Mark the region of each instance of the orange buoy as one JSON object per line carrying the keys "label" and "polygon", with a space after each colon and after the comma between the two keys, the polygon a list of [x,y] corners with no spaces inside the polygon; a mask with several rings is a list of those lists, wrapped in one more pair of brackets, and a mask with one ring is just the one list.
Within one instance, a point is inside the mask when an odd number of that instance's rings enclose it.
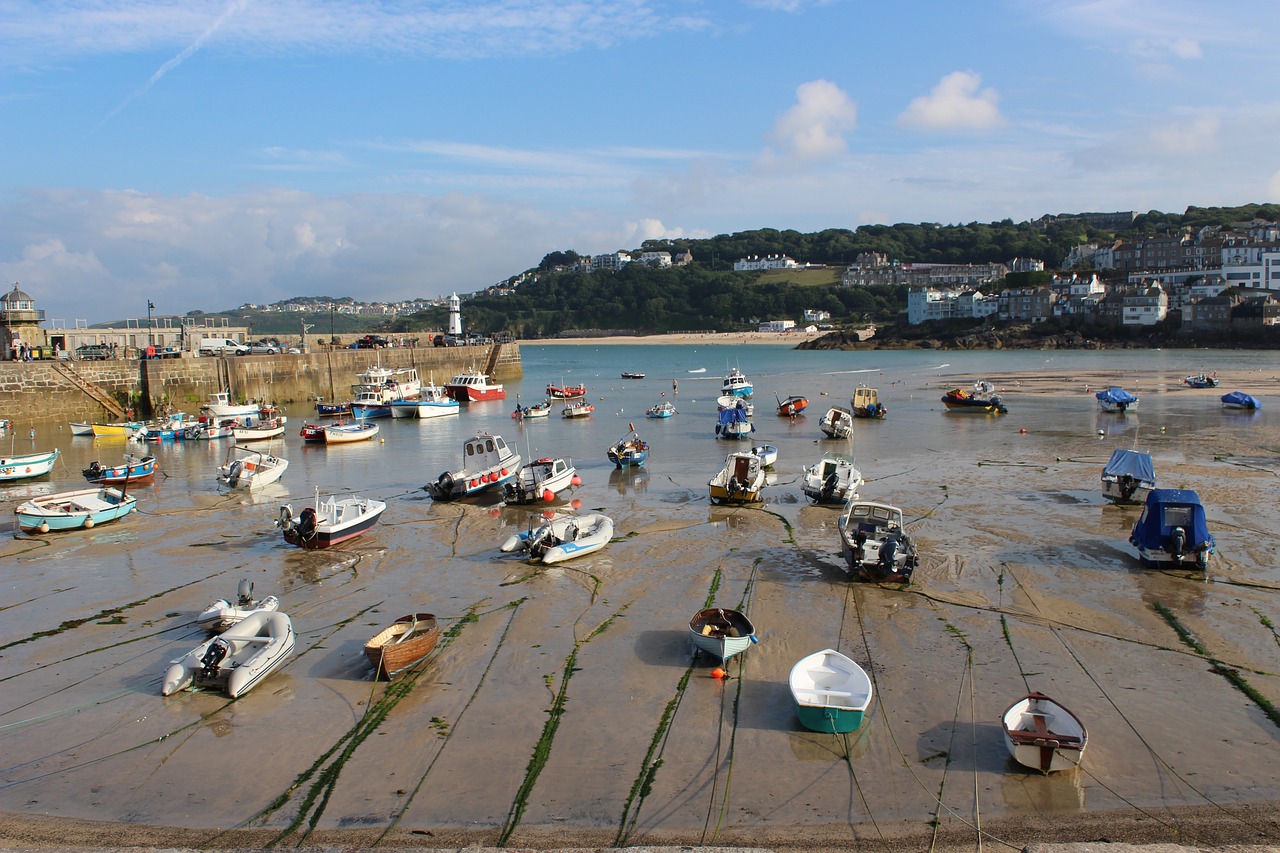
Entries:
{"label": "orange buoy", "polygon": [[504,467],[500,469],[501,471],[501,476],[506,478],[509,474],[509,470]]}
{"label": "orange buoy", "polygon": [[555,493],[549,489],[545,489],[542,495],[543,500],[548,503],[552,502],[555,498]]}
{"label": "orange buoy", "polygon": [[711,671],[711,677],[718,679],[723,679],[727,677],[726,671],[722,667],[718,667]]}
{"label": "orange buoy", "polygon": [[474,479],[469,481],[469,488],[474,489],[479,485],[478,481]]}
{"label": "orange buoy", "polygon": [[571,484],[576,487],[581,485],[582,481],[580,477],[575,474],[571,479]]}
{"label": "orange buoy", "polygon": [[1026,434],[1027,431],[1026,428],[1021,428],[1020,430],[1020,434]]}
{"label": "orange buoy", "polygon": [[582,505],[581,499],[575,499],[571,501],[571,507],[576,510],[580,509]]}

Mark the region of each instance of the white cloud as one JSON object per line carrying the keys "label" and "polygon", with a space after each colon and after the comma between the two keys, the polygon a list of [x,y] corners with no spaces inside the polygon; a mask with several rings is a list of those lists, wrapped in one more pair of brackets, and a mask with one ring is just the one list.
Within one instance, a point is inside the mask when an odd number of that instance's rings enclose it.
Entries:
{"label": "white cloud", "polygon": [[1185,117],[1178,121],[1153,129],[1150,134],[1150,141],[1157,155],[1182,156],[1202,155],[1215,152],[1218,147],[1218,136],[1221,129],[1221,119],[1215,115],[1204,114]]}
{"label": "white cloud", "polygon": [[928,131],[989,130],[1005,123],[997,105],[999,97],[990,87],[979,92],[982,77],[974,72],[957,71],[944,76],[928,95],[915,98],[898,118],[899,123],[905,126]]}
{"label": "white cloud", "polygon": [[772,146],[766,150],[762,159],[766,163],[785,161],[812,162],[827,160],[843,154],[846,150],[845,134],[854,130],[857,123],[857,111],[855,103],[835,84],[825,80],[814,80],[800,85],[797,89],[797,103],[785,111],[776,121],[768,136]]}

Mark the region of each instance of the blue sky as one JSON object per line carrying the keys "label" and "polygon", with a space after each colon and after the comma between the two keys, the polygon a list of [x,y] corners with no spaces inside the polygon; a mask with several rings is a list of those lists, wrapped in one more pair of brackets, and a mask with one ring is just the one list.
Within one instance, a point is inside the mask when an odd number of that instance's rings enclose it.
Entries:
{"label": "blue sky", "polygon": [[638,247],[643,239],[717,234],[765,227],[809,231],[874,223],[1026,220],[1051,212],[1163,209],[1280,201],[1280,109],[1274,50],[1280,7],[1274,0],[1238,0],[1228,6],[1188,0],[1013,0],[974,3],[841,0],[452,0],[433,2],[381,0],[0,0],[0,273],[7,288],[18,281],[53,321],[74,322],[145,316],[148,298],[163,315],[315,294],[386,300],[473,291],[535,265],[548,251],[568,249],[590,254]]}

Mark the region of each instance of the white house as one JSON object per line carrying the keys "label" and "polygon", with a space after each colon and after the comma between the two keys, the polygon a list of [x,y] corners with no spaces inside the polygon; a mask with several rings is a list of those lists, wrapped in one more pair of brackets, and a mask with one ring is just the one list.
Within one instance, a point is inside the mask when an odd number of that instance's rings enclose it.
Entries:
{"label": "white house", "polygon": [[1126,326],[1152,326],[1165,319],[1168,313],[1169,300],[1168,295],[1158,283],[1143,291],[1124,297],[1123,303],[1122,324]]}
{"label": "white house", "polygon": [[734,262],[734,271],[748,271],[797,268],[799,266],[795,260],[785,255],[769,255],[764,257],[756,256],[749,256]]}
{"label": "white house", "polygon": [[823,322],[831,319],[831,313],[825,310],[809,309],[805,309],[803,313],[803,320],[806,322]]}
{"label": "white house", "polygon": [[672,266],[672,258],[670,253],[665,251],[651,252],[643,252],[638,259],[640,263],[642,263],[659,268],[668,268]]}
{"label": "white house", "polygon": [[628,252],[619,251],[612,253],[592,256],[591,261],[592,270],[604,270],[617,271],[632,260]]}
{"label": "white house", "polygon": [[795,320],[784,319],[782,320],[772,320],[761,323],[758,328],[758,332],[769,333],[783,333],[791,331],[797,326]]}

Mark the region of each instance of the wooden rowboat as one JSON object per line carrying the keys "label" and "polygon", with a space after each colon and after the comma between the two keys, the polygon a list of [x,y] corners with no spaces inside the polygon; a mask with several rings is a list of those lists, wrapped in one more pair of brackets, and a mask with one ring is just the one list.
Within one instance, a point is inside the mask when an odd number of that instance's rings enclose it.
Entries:
{"label": "wooden rowboat", "polygon": [[439,628],[436,615],[428,613],[417,613],[404,616],[396,620],[392,625],[378,633],[365,644],[364,649],[366,656],[375,669],[375,677],[385,677],[389,679],[396,673],[422,660],[434,650],[439,640]]}
{"label": "wooden rowboat", "polygon": [[1087,732],[1079,719],[1065,707],[1041,693],[1033,692],[1013,703],[1002,715],[1002,725],[1005,741],[1011,756],[1019,763],[1046,774],[1051,772],[1073,768],[1081,762],[1087,742]]}

